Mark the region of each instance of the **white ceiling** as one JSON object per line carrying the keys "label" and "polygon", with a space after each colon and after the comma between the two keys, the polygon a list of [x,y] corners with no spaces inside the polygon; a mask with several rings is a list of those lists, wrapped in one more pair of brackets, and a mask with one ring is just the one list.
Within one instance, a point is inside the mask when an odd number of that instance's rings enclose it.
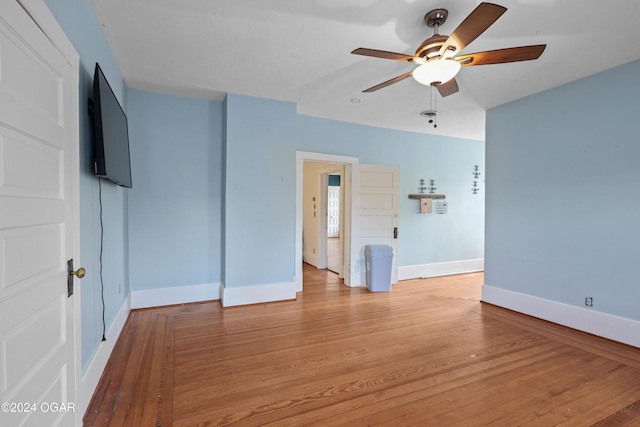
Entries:
{"label": "white ceiling", "polygon": [[[438,126],[435,130],[419,112],[430,109],[429,88],[408,79],[372,93],[361,93],[364,89],[409,71],[415,66],[408,63],[349,54],[354,48],[362,47],[412,54],[422,41],[434,33],[422,20],[427,11],[437,8],[449,9],[448,21],[440,28],[440,34],[450,34],[481,1],[471,0],[91,0],[128,88],[218,100],[228,93],[233,93],[294,102],[301,114],[388,128],[484,140],[485,110],[640,58],[640,0],[496,0],[509,10],[462,52],[467,53],[524,45],[547,43],[547,48],[538,60],[519,63],[464,67],[456,77],[461,91],[446,98],[437,97]],[[351,98],[359,98],[361,102],[353,103]]]}

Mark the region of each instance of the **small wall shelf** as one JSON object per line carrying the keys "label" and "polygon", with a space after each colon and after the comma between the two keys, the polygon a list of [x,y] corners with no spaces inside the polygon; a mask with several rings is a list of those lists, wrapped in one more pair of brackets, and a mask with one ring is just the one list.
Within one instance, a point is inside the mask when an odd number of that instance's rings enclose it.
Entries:
{"label": "small wall shelf", "polygon": [[445,199],[446,197],[445,195],[441,194],[409,194],[409,199],[415,199],[419,200],[424,199]]}
{"label": "small wall shelf", "polygon": [[422,193],[418,194],[409,194],[409,199],[419,200],[419,213],[432,213],[433,200],[440,200],[435,202],[436,208],[436,213],[447,213],[445,212],[441,212],[441,207],[446,205],[445,199],[445,195],[441,194],[425,194]]}

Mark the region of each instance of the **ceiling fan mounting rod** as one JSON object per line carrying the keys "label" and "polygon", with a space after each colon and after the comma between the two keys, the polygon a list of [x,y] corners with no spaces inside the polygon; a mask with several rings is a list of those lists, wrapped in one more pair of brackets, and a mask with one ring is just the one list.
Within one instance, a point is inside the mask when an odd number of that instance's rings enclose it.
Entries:
{"label": "ceiling fan mounting rod", "polygon": [[425,15],[424,20],[425,23],[428,27],[436,29],[435,30],[436,35],[438,27],[445,23],[447,19],[448,15],[448,10],[440,8],[436,9],[430,11]]}
{"label": "ceiling fan mounting rod", "polygon": [[448,36],[441,36],[438,32],[440,26],[445,23],[448,16],[448,10],[440,8],[429,11],[424,17],[424,21],[427,26],[434,29],[434,35],[423,42],[420,47],[416,51],[415,56],[418,58],[422,58],[427,61],[431,59],[439,58],[440,47],[446,42]]}

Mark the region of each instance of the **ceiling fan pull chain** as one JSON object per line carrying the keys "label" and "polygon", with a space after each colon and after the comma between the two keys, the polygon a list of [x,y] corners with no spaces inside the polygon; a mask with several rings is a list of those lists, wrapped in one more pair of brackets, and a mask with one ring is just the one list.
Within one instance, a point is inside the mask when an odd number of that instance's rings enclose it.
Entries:
{"label": "ceiling fan pull chain", "polygon": [[437,112],[436,108],[437,106],[437,98],[434,87],[432,84],[429,88],[429,110],[421,112],[420,115],[424,117],[429,117],[428,124],[434,124],[434,129],[438,126],[436,120]]}
{"label": "ceiling fan pull chain", "polygon": [[428,122],[430,124],[434,124],[434,128],[437,127],[436,119],[437,113],[436,109],[437,103],[437,98],[436,94],[434,90],[434,86],[433,85],[429,87],[430,92],[429,93],[429,110],[421,112],[420,115],[429,119]]}
{"label": "ceiling fan pull chain", "polygon": [[[434,111],[433,106],[433,98],[434,90],[433,86],[430,86],[429,91],[429,109],[430,111]],[[429,123],[432,123],[432,121],[430,118]]]}
{"label": "ceiling fan pull chain", "polygon": [[432,109],[435,114],[434,117],[434,128],[437,128],[437,98],[434,88],[435,90],[435,86],[431,86],[431,93],[433,100],[433,109]]}

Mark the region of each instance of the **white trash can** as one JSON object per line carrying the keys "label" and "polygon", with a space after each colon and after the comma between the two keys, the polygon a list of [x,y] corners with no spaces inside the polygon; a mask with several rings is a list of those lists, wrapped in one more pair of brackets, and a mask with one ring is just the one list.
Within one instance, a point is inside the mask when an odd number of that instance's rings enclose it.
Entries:
{"label": "white trash can", "polygon": [[366,284],[370,292],[379,292],[390,291],[391,287],[391,281],[393,257],[393,247],[386,245],[367,245],[365,249],[366,271]]}

